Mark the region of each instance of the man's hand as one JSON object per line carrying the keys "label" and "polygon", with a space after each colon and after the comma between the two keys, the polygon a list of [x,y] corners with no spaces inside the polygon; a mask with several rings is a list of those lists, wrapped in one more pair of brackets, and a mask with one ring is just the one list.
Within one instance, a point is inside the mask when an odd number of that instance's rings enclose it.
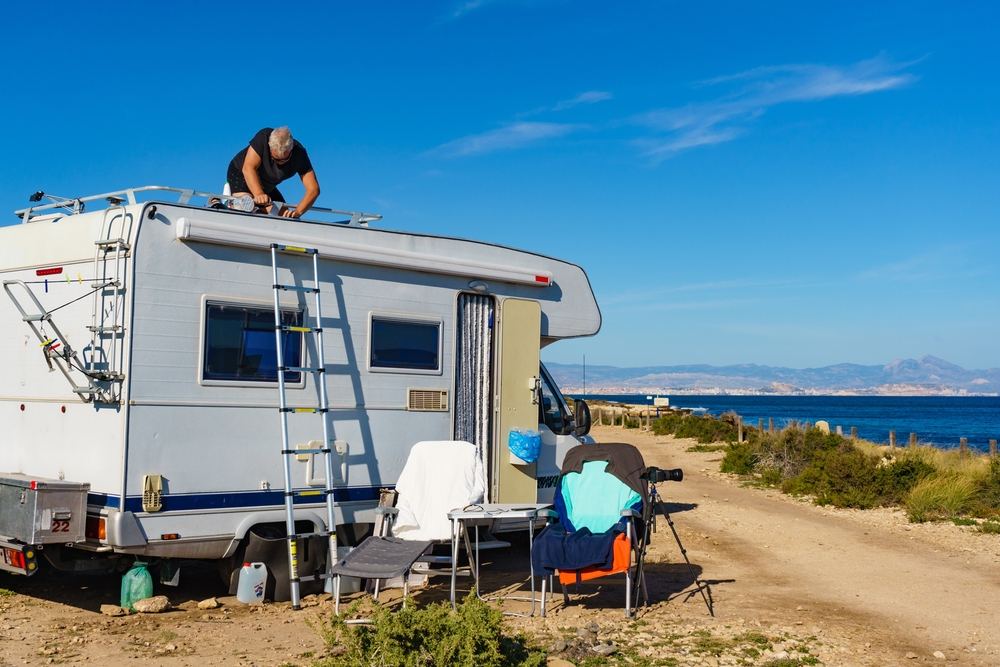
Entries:
{"label": "man's hand", "polygon": [[265,206],[271,204],[272,202],[271,198],[267,194],[263,194],[253,195],[254,203],[260,206]]}
{"label": "man's hand", "polygon": [[297,210],[289,208],[285,208],[281,213],[281,217],[296,218],[301,217]]}

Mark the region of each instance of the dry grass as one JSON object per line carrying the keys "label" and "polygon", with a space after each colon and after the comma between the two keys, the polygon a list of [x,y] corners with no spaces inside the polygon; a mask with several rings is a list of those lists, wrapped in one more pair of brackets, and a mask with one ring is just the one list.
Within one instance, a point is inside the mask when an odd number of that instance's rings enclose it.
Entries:
{"label": "dry grass", "polygon": [[905,504],[910,521],[921,522],[937,518],[962,515],[971,507],[978,488],[977,482],[969,476],[951,473],[941,474],[921,481],[908,493]]}

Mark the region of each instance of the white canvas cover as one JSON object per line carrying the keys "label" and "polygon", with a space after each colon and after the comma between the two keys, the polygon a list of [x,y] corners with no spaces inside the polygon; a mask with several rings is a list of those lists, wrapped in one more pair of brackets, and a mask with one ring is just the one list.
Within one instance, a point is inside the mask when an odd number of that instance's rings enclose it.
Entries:
{"label": "white canvas cover", "polygon": [[394,536],[406,540],[450,540],[451,526],[447,516],[448,511],[483,502],[485,488],[485,477],[482,463],[473,444],[460,441],[423,441],[414,445],[396,485],[398,514],[393,529]]}

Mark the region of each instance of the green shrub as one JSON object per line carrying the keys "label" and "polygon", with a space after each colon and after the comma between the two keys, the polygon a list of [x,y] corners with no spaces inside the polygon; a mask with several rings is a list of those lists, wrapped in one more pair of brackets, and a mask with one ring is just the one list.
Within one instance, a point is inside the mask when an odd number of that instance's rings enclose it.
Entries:
{"label": "green shrub", "polygon": [[704,415],[699,416],[670,412],[656,419],[652,425],[654,433],[658,435],[664,435],[671,434],[679,438],[695,438],[699,443],[706,444],[717,442],[736,442],[738,433],[734,417],[726,415],[720,418]]}
{"label": "green shrub", "polygon": [[980,481],[976,493],[976,499],[978,503],[984,506],[995,510],[1000,508],[1000,458],[994,458],[990,460],[989,466],[985,475]]}
{"label": "green shrub", "polygon": [[720,465],[720,471],[726,473],[731,473],[741,475],[748,475],[753,472],[756,462],[754,452],[749,443],[734,443],[729,445]]}
{"label": "green shrub", "polygon": [[434,604],[419,609],[411,600],[405,609],[395,612],[375,603],[371,625],[347,625],[346,618],[355,613],[357,603],[339,617],[335,617],[321,631],[327,647],[342,646],[345,650],[342,654],[328,657],[320,664],[331,667],[337,666],[364,667],[375,664],[385,667],[422,667],[426,665],[447,665],[457,667],[542,667],[547,659],[543,652],[527,649],[525,636],[510,637],[503,634],[501,612],[480,600],[471,594],[453,614],[448,603]]}

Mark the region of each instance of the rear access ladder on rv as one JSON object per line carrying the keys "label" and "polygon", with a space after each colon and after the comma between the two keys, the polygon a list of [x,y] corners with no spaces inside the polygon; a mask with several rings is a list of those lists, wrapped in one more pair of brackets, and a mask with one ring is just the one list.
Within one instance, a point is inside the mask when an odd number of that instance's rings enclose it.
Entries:
{"label": "rear access ladder on rv", "polygon": [[[298,540],[321,536],[329,538],[328,571],[336,560],[337,550],[333,463],[329,429],[327,388],[323,338],[321,300],[318,272],[318,252],[314,249],[275,244],[271,244],[278,384],[280,396],[280,412],[282,436],[282,456],[283,460],[291,601],[294,610],[300,609],[300,582],[313,580],[317,577],[312,575],[300,577],[298,571]],[[318,533],[296,534],[294,514],[294,500],[296,496],[320,495],[325,494],[327,509],[327,531]],[[317,455],[322,454],[325,460],[325,491],[294,491],[291,478],[292,457]],[[279,296],[283,290],[315,294],[315,327],[291,326],[282,321]],[[288,415],[299,413],[318,413],[322,421],[323,438],[318,448],[291,448],[289,442]],[[285,372],[314,373],[319,391],[319,407],[287,407],[285,380]],[[313,287],[280,284],[278,278],[278,253],[312,256]],[[316,366],[289,366],[285,363],[283,345],[285,335],[311,332],[315,336]],[[325,579],[329,575],[319,575]]]}

